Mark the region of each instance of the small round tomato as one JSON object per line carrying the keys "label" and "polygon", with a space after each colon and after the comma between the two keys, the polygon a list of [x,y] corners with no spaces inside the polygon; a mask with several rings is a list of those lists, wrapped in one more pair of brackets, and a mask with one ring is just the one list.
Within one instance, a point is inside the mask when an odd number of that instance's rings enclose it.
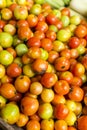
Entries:
{"label": "small round tomato", "polygon": [[59,71],[65,71],[69,69],[70,65],[70,61],[65,57],[60,57],[56,59],[54,65],[56,70]]}
{"label": "small round tomato", "polygon": [[70,48],[73,48],[71,49],[78,47],[80,45],[80,41],[79,38],[74,36],[75,37],[71,37],[68,44]]}
{"label": "small round tomato", "polygon": [[41,47],[46,50],[49,51],[51,51],[53,48],[52,42],[49,38],[45,38],[41,40]]}
{"label": "small round tomato", "polygon": [[54,108],[54,115],[56,119],[62,120],[66,118],[69,112],[69,110],[67,106],[64,104],[61,103],[57,104]]}
{"label": "small round tomato", "polygon": [[77,50],[75,49],[70,49],[71,58],[75,58],[74,59],[78,58],[79,54]]}
{"label": "small round tomato", "polygon": [[38,21],[38,17],[37,16],[33,14],[29,14],[27,18],[27,21],[29,25],[29,27],[35,27],[37,25]]}
{"label": "small round tomato", "polygon": [[18,28],[22,26],[29,26],[27,20],[18,20],[16,25],[17,25]]}
{"label": "small round tomato", "polygon": [[68,8],[64,8],[62,9],[61,10],[61,15],[71,16],[70,15],[70,9]]}
{"label": "small round tomato", "polygon": [[6,70],[5,69],[4,65],[0,64],[0,79],[2,79],[5,75]]}
{"label": "small round tomato", "polygon": [[37,99],[36,98],[28,97],[30,96],[26,96],[22,98],[21,103],[21,109],[22,113],[24,113],[26,115],[30,116],[36,113],[39,107],[39,103]]}
{"label": "small round tomato", "polygon": [[84,127],[84,130],[87,130],[87,122],[86,124],[87,120],[87,116],[83,115],[84,116],[79,117],[77,121],[77,127],[79,130],[83,130]]}
{"label": "small round tomato", "polygon": [[47,30],[46,35],[46,37],[50,39],[51,41],[55,41],[56,39],[56,33],[52,30]]}
{"label": "small round tomato", "polygon": [[64,95],[68,94],[70,90],[70,87],[67,81],[65,80],[61,80],[57,81],[54,85],[54,90],[57,94]]}
{"label": "small round tomato", "polygon": [[57,80],[57,75],[53,73],[45,73],[41,78],[41,84],[45,86],[43,87],[49,88],[53,87],[54,83],[55,84]]}
{"label": "small round tomato", "polygon": [[7,23],[3,20],[0,20],[0,29],[3,29],[6,24]]}
{"label": "small round tomato", "polygon": [[17,63],[14,63],[10,64],[7,68],[7,75],[11,77],[16,77],[22,74],[22,69]]}
{"label": "small round tomato", "polygon": [[63,57],[63,56],[67,58],[68,59],[72,58],[71,57],[71,53],[70,49],[65,48],[65,49],[60,52],[60,56]]}
{"label": "small round tomato", "polygon": [[60,104],[58,103],[62,103],[65,104],[66,100],[64,96],[62,95],[61,95],[54,93],[54,99],[52,100],[52,104],[55,105]]}
{"label": "small round tomato", "polygon": [[32,67],[34,71],[40,74],[41,74],[45,73],[48,67],[48,62],[40,58],[36,59],[32,64]]}
{"label": "small round tomato", "polygon": [[27,42],[27,46],[30,47],[34,46],[39,47],[41,46],[41,43],[39,38],[34,36],[30,38]]}
{"label": "small round tomato", "polygon": [[56,120],[54,124],[55,130],[67,130],[68,128],[67,123],[63,120]]}
{"label": "small round tomato", "polygon": [[69,130],[78,130],[73,126],[69,126],[68,129]]}
{"label": "small round tomato", "polygon": [[10,83],[4,83],[6,84],[2,84],[0,88],[0,94],[4,97],[8,99],[14,97],[16,93],[16,89],[15,89],[14,85],[13,85]]}
{"label": "small round tomato", "polygon": [[82,79],[80,77],[74,76],[73,77],[71,84],[73,86],[79,86],[79,88],[82,84]]}
{"label": "small round tomato", "polygon": [[74,32],[77,37],[82,38],[86,36],[87,34],[87,30],[86,26],[80,24],[80,25],[77,26],[75,30],[75,32]]}
{"label": "small round tomato", "polygon": [[8,8],[3,8],[1,11],[1,15],[2,19],[6,20],[10,20],[11,19],[13,15],[11,10]]}
{"label": "small round tomato", "polygon": [[34,34],[34,36],[41,40],[41,39],[45,38],[45,36],[44,32],[37,30],[39,31],[35,31]]}
{"label": "small round tomato", "polygon": [[72,82],[73,78],[73,74],[69,71],[63,71],[65,72],[60,72],[59,77],[59,79],[64,80],[66,80],[70,85]]}
{"label": "small round tomato", "polygon": [[8,47],[6,50],[12,54],[14,58],[17,56],[15,49],[12,47]]}
{"label": "small round tomato", "polygon": [[59,56],[58,52],[54,51],[50,51],[49,53],[48,60],[49,63],[54,63],[55,59],[59,57]]}
{"label": "small round tomato", "polygon": [[28,26],[22,26],[20,27],[19,27],[17,32],[19,39],[26,41],[31,37],[32,33],[32,32]]}
{"label": "small round tomato", "polygon": [[48,29],[48,24],[47,23],[43,21],[39,21],[37,24],[36,28],[34,29],[41,31],[45,33]]}
{"label": "small round tomato", "polygon": [[26,126],[26,130],[40,130],[40,125],[39,121],[35,120],[32,120],[28,121],[28,122]]}
{"label": "small round tomato", "polygon": [[78,102],[82,101],[84,96],[84,92],[83,89],[77,86],[72,86],[70,91],[69,91],[68,95],[70,99]]}
{"label": "small round tomato", "polygon": [[16,90],[21,93],[23,93],[27,92],[30,86],[30,82],[31,82],[29,77],[24,75],[22,75],[18,76],[15,80],[15,84],[14,82]]}

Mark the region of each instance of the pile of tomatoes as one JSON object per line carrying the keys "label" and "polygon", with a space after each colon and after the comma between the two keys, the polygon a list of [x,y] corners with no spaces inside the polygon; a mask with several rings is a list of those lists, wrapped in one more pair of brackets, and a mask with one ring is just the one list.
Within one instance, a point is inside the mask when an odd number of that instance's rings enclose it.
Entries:
{"label": "pile of tomatoes", "polygon": [[71,16],[69,8],[64,8],[60,10],[54,9],[48,4],[41,0],[22,0],[12,1],[8,0],[7,6],[5,0],[1,0],[0,7],[0,116],[9,124],[16,124],[17,126],[27,130],[87,130],[87,22],[79,17],[75,15]]}

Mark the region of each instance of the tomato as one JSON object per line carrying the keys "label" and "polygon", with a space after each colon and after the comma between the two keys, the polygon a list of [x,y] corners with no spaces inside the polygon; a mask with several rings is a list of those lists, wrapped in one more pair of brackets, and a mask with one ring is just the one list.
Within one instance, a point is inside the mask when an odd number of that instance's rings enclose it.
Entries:
{"label": "tomato", "polygon": [[59,71],[65,71],[69,69],[70,65],[70,61],[65,57],[60,57],[56,59],[54,65],[56,70]]}
{"label": "tomato", "polygon": [[44,32],[37,30],[39,31],[35,31],[34,34],[34,36],[41,40],[41,39],[45,38],[45,36]]}
{"label": "tomato", "polygon": [[24,113],[26,115],[30,116],[36,113],[39,107],[39,103],[37,99],[36,98],[28,97],[30,96],[26,96],[22,98],[21,103],[21,109],[22,113]]}
{"label": "tomato", "polygon": [[56,33],[52,30],[47,29],[49,30],[46,32],[46,37],[50,39],[51,41],[55,41],[56,39]]}
{"label": "tomato", "polygon": [[30,86],[30,82],[31,82],[29,77],[24,75],[22,75],[18,76],[15,80],[15,84],[14,82],[16,90],[21,93],[23,93],[27,92]]}
{"label": "tomato", "polygon": [[52,101],[53,106],[54,105],[58,105],[57,104],[61,103],[65,104],[66,100],[64,96],[62,95],[61,95],[54,93],[54,97]]}
{"label": "tomato", "polygon": [[54,120],[52,119],[46,120],[48,119],[43,119],[41,122],[41,129],[44,130],[53,130],[54,128]]}
{"label": "tomato", "polygon": [[4,83],[6,84],[2,84],[0,88],[0,94],[4,97],[8,99],[9,99],[15,96],[16,92],[16,90],[13,84],[9,83]]}
{"label": "tomato", "polygon": [[0,65],[0,79],[1,79],[5,76],[5,72],[6,72],[5,68],[1,63]]}
{"label": "tomato", "polygon": [[22,26],[29,26],[28,22],[26,21],[28,20],[20,20],[18,21],[17,21],[16,25],[18,28]]}
{"label": "tomato", "polygon": [[56,120],[54,124],[54,126],[55,130],[67,130],[68,127],[66,122],[63,120]]}
{"label": "tomato", "polygon": [[52,50],[52,51],[49,52],[48,61],[50,63],[54,63],[55,59],[59,57],[59,56],[58,52]]}
{"label": "tomato", "polygon": [[57,75],[53,73],[45,73],[41,78],[41,84],[45,86],[43,87],[49,88],[53,87],[54,83],[55,84],[57,80]]}
{"label": "tomato", "polygon": [[37,16],[33,14],[29,14],[27,18],[27,21],[29,25],[29,27],[35,27],[37,25],[38,21],[38,17]]}
{"label": "tomato", "polygon": [[71,39],[70,37],[69,43],[69,47],[73,49],[74,48],[78,47],[80,45],[80,41],[78,37],[72,37]]}
{"label": "tomato", "polygon": [[84,116],[79,117],[77,121],[78,123],[77,122],[77,127],[79,130],[83,130],[83,126],[84,128],[84,130],[86,130],[87,128],[87,122],[86,124],[87,120],[87,116],[83,115]]}
{"label": "tomato", "polygon": [[75,30],[75,35],[80,38],[82,38],[86,36],[87,34],[87,30],[86,26],[82,25],[78,25]]}
{"label": "tomato", "polygon": [[68,48],[65,49],[60,52],[60,56],[63,57],[63,56],[67,58],[68,59],[72,58],[71,57],[71,53],[70,49],[66,49]]}
{"label": "tomato", "polygon": [[58,80],[60,81],[56,81],[56,83],[54,85],[54,90],[57,94],[61,95],[65,95],[69,93],[70,89],[69,83],[65,80]]}
{"label": "tomato", "polygon": [[64,15],[71,17],[70,16],[70,12],[69,8],[65,8],[61,9],[61,14]]}
{"label": "tomato", "polygon": [[54,117],[57,119],[62,120],[66,118],[69,112],[69,110],[67,106],[61,103],[57,104],[54,108]]}
{"label": "tomato", "polygon": [[69,125],[68,130],[77,130],[75,127],[71,126],[70,127]]}
{"label": "tomato", "polygon": [[36,120],[32,120],[28,121],[28,122],[26,126],[26,130],[40,130],[40,123]]}
{"label": "tomato", "polygon": [[70,99],[78,102],[82,101],[84,96],[84,92],[83,89],[77,86],[72,86],[70,91],[69,91],[68,95]]}
{"label": "tomato", "polygon": [[0,20],[0,29],[3,29],[6,23],[4,20]]}
{"label": "tomato", "polygon": [[11,10],[7,8],[3,8],[1,11],[2,19],[6,20],[10,20],[11,19],[13,15]]}

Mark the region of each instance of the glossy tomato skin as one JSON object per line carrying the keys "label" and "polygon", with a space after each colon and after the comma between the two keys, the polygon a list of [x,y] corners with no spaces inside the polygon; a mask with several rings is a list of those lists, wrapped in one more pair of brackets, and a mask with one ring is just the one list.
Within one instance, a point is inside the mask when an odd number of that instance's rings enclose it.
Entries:
{"label": "glossy tomato skin", "polygon": [[26,96],[22,98],[21,103],[21,111],[26,115],[30,116],[36,113],[39,107],[39,103],[37,99],[35,98],[30,97]]}
{"label": "glossy tomato skin", "polygon": [[80,41],[78,37],[72,37],[71,39],[70,37],[69,44],[70,49],[71,48],[75,48],[79,46],[80,45]]}
{"label": "glossy tomato skin", "polygon": [[60,57],[56,59],[54,64],[55,68],[57,71],[62,71],[60,72],[68,70],[70,66],[70,61],[65,57]]}

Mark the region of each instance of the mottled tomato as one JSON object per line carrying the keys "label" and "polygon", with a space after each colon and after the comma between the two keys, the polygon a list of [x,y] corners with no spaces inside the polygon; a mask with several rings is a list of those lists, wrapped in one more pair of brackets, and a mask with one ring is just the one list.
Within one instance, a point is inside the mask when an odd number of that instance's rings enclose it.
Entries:
{"label": "mottled tomato", "polygon": [[13,84],[9,83],[5,83],[1,85],[0,88],[0,94],[4,97],[8,99],[9,99],[15,96],[16,92],[16,90]]}
{"label": "mottled tomato", "polygon": [[86,26],[80,24],[80,25],[77,26],[75,30],[75,32],[74,32],[77,37],[82,38],[86,36],[87,34],[87,30]]}
{"label": "mottled tomato", "polygon": [[10,64],[7,68],[7,75],[11,77],[16,77],[22,74],[22,69],[17,63],[14,63]]}
{"label": "mottled tomato", "polygon": [[32,67],[34,71],[40,74],[41,74],[45,73],[48,67],[48,62],[40,58],[36,59],[32,64]]}
{"label": "mottled tomato", "polygon": [[54,90],[57,94],[61,95],[65,95],[69,93],[70,89],[69,83],[65,80],[58,80],[60,81],[56,81],[56,83],[54,85]]}
{"label": "mottled tomato", "polygon": [[15,80],[14,85],[15,83],[15,87],[18,92],[23,93],[27,92],[30,86],[30,82],[31,82],[29,77],[25,75],[22,75],[18,76]]}
{"label": "mottled tomato", "polygon": [[34,36],[30,38],[27,42],[27,46],[30,47],[34,46],[39,47],[41,46],[41,43],[39,38]]}
{"label": "mottled tomato", "polygon": [[56,70],[59,71],[65,71],[69,69],[70,65],[70,61],[65,57],[60,57],[56,59],[54,65]]}
{"label": "mottled tomato", "polygon": [[69,112],[69,110],[67,106],[64,104],[61,103],[57,104],[54,108],[54,115],[56,119],[62,120],[66,118]]}
{"label": "mottled tomato", "polygon": [[64,15],[70,16],[70,12],[69,8],[64,8],[62,9],[61,10],[61,14]]}
{"label": "mottled tomato", "polygon": [[70,91],[69,91],[68,95],[70,99],[78,102],[82,101],[84,96],[84,92],[83,89],[77,86],[72,86]]}
{"label": "mottled tomato", "polygon": [[36,113],[39,107],[39,103],[37,99],[36,98],[28,97],[30,96],[26,96],[22,98],[21,103],[21,111],[26,115],[30,116]]}
{"label": "mottled tomato", "polygon": [[49,88],[53,87],[54,83],[55,84],[57,80],[57,75],[53,73],[45,73],[41,78],[41,84],[45,86],[43,87]]}

